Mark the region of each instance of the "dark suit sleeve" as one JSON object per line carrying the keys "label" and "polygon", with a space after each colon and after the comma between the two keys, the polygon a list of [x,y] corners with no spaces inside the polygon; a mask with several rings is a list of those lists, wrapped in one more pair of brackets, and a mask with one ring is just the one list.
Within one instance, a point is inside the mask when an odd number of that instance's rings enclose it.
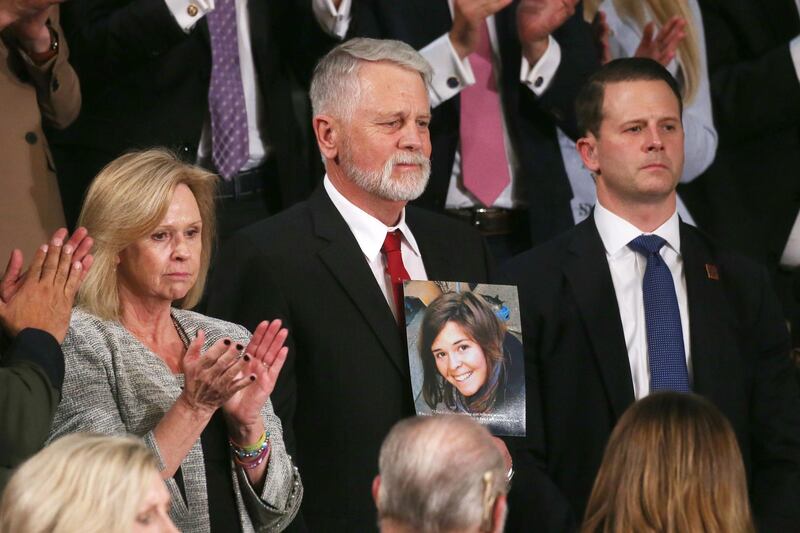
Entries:
{"label": "dark suit sleeve", "polygon": [[715,125],[723,142],[741,142],[757,138],[781,129],[796,127],[800,122],[800,84],[790,54],[788,41],[757,56],[747,57],[741,54],[740,32],[727,10],[734,8],[725,4],[726,0],[700,0],[705,32],[708,43],[708,60]]}
{"label": "dark suit sleeve", "polygon": [[[62,6],[62,19],[64,28],[73,51],[73,60],[79,64],[78,72],[102,73],[106,76],[123,75],[140,65],[149,62],[171,50],[175,46],[187,39],[189,35],[182,30],[163,0],[135,0],[127,2],[116,2],[109,0],[82,0]],[[196,25],[192,31],[198,31]]]}
{"label": "dark suit sleeve", "polygon": [[800,394],[789,354],[790,344],[785,324],[777,298],[772,291],[767,274],[764,270],[755,286],[759,288],[758,299],[754,299],[754,319],[750,325],[749,338],[753,339],[752,349],[758,356],[754,363],[755,381],[753,395],[753,410],[751,434],[752,444],[752,469],[751,498],[759,527],[763,531],[796,531],[800,520],[800,426]]}
{"label": "dark suit sleeve", "polygon": [[267,256],[259,252],[259,248],[244,234],[240,233],[233,236],[220,252],[209,287],[208,296],[208,311],[210,315],[245,326],[252,332],[261,320],[280,319],[289,332],[286,343],[289,350],[286,361],[270,398],[275,412],[281,420],[285,445],[290,454],[294,455],[296,451],[293,423],[296,404],[296,392],[295,369],[296,352],[292,332],[292,325],[289,307],[283,295],[281,284],[278,280],[277,274]]}
{"label": "dark suit sleeve", "polygon": [[17,335],[4,355],[0,369],[0,493],[10,475],[11,470],[42,447],[48,434],[55,410],[60,399],[60,390],[64,375],[64,358],[57,341],[49,334],[41,330],[25,329]]}
{"label": "dark suit sleeve", "polygon": [[538,324],[531,313],[525,313],[523,293],[525,289],[517,283],[525,273],[505,266],[497,275],[497,283],[512,285],[517,285],[520,292],[520,309],[523,331],[525,355],[526,417],[526,438],[504,437],[512,458],[515,475],[508,498],[509,510],[507,530],[512,532],[521,531],[530,531],[532,523],[537,525],[536,531],[559,533],[577,530],[576,518],[566,498],[546,473],[546,456],[545,429],[543,421],[538,367],[535,352],[540,343]]}

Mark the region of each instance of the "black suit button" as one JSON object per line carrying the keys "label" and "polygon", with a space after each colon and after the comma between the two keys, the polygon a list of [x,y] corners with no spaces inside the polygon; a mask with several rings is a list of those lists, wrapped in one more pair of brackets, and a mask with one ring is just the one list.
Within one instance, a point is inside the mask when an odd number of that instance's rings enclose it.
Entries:
{"label": "black suit button", "polygon": [[59,89],[60,85],[57,79],[58,78],[53,78],[51,85],[51,89],[54,93],[55,92]]}
{"label": "black suit button", "polygon": [[534,82],[534,87],[538,88],[541,87],[544,82],[544,81],[543,77],[540,76],[536,78],[536,79]]}
{"label": "black suit button", "polygon": [[457,88],[460,84],[459,80],[455,77],[449,77],[446,82],[447,86],[452,89],[453,89]]}
{"label": "black suit button", "polygon": [[38,136],[33,132],[29,132],[25,134],[25,141],[32,145],[36,143],[38,139]]}

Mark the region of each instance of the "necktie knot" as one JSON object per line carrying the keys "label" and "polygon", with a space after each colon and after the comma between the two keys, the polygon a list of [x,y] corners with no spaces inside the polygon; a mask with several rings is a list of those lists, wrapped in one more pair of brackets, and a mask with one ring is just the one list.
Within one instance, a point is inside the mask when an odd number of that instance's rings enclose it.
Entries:
{"label": "necktie knot", "polygon": [[385,253],[400,251],[401,247],[401,232],[399,229],[392,232],[387,232],[381,251]]}
{"label": "necktie knot", "polygon": [[628,243],[629,248],[644,255],[658,254],[660,250],[667,242],[662,237],[653,234],[649,235],[644,235],[644,234],[637,237]]}

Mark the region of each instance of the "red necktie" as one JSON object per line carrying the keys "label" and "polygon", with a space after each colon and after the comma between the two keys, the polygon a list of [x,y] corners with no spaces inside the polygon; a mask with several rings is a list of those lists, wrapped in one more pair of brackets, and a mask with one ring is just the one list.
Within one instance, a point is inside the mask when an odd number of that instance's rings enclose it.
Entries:
{"label": "red necktie", "polygon": [[387,269],[392,287],[398,322],[403,326],[404,316],[403,291],[403,281],[411,279],[403,263],[401,249],[401,241],[402,235],[400,229],[393,232],[387,232],[381,251],[385,255],[387,264]]}
{"label": "red necktie", "polygon": [[506,155],[502,125],[500,99],[494,77],[491,46],[486,21],[481,26],[481,36],[478,48],[468,58],[474,74],[476,83],[460,92],[460,134],[463,182],[465,188],[469,191],[485,206],[490,207],[510,182],[508,162]]}

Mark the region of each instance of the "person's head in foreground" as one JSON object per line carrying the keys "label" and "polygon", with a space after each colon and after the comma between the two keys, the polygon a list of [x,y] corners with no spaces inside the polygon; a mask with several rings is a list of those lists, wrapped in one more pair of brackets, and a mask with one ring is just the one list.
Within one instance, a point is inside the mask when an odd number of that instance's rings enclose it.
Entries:
{"label": "person's head in foreground", "polygon": [[503,458],[488,431],[468,416],[458,415],[407,418],[396,424],[382,443],[379,460],[379,474],[374,480],[372,490],[378,513],[379,526],[382,533],[455,533],[502,532],[505,523],[507,482]]}
{"label": "person's head in foreground", "polygon": [[214,232],[214,199],[217,177],[202,169],[182,162],[173,154],[161,148],[123,155],[109,163],[98,175],[88,190],[79,221],[80,225],[90,228],[95,241],[94,264],[78,295],[78,304],[97,316],[106,319],[119,319],[125,303],[148,306],[166,302],[177,302],[180,307],[187,309],[193,307],[202,295],[210,261]]}
{"label": "person's head in foreground", "polygon": [[651,59],[637,58],[624,58],[609,62],[589,78],[576,99],[576,113],[582,137],[577,141],[577,148],[587,169],[595,176],[598,201],[603,207],[640,227],[640,223],[648,226],[660,221],[653,229],[674,213],[676,204],[676,188],[682,172],[684,159],[684,132],[682,122],[682,101],[677,82],[665,68]]}
{"label": "person's head in foreground", "polygon": [[727,419],[708,401],[696,395],[660,391],[635,403],[623,415],[612,433],[586,509],[582,533],[621,533],[625,532],[654,533],[678,532],[749,533],[755,531],[751,519],[744,466],[735,436]]}
{"label": "person's head in foreground", "polygon": [[56,441],[25,462],[13,475],[0,501],[0,531],[7,533],[19,532],[32,533],[171,533],[177,531],[169,517],[170,496],[158,472],[155,458],[141,440],[131,437],[114,437],[83,433],[69,434]]}
{"label": "person's head in foreground", "polygon": [[[392,216],[407,202],[421,196],[429,177],[431,148],[429,131],[430,111],[426,83],[431,77],[431,68],[424,58],[410,46],[399,41],[356,38],[341,44],[328,53],[316,66],[310,89],[310,97],[314,114],[313,125],[329,179],[336,189],[356,205],[380,219]],[[397,221],[383,221],[390,225]]]}
{"label": "person's head in foreground", "polygon": [[486,412],[493,407],[506,379],[505,373],[503,343],[506,329],[487,302],[480,296],[469,291],[445,293],[432,302],[425,312],[421,326],[418,344],[423,370],[423,397],[432,409],[442,402],[451,410],[478,413]]}

